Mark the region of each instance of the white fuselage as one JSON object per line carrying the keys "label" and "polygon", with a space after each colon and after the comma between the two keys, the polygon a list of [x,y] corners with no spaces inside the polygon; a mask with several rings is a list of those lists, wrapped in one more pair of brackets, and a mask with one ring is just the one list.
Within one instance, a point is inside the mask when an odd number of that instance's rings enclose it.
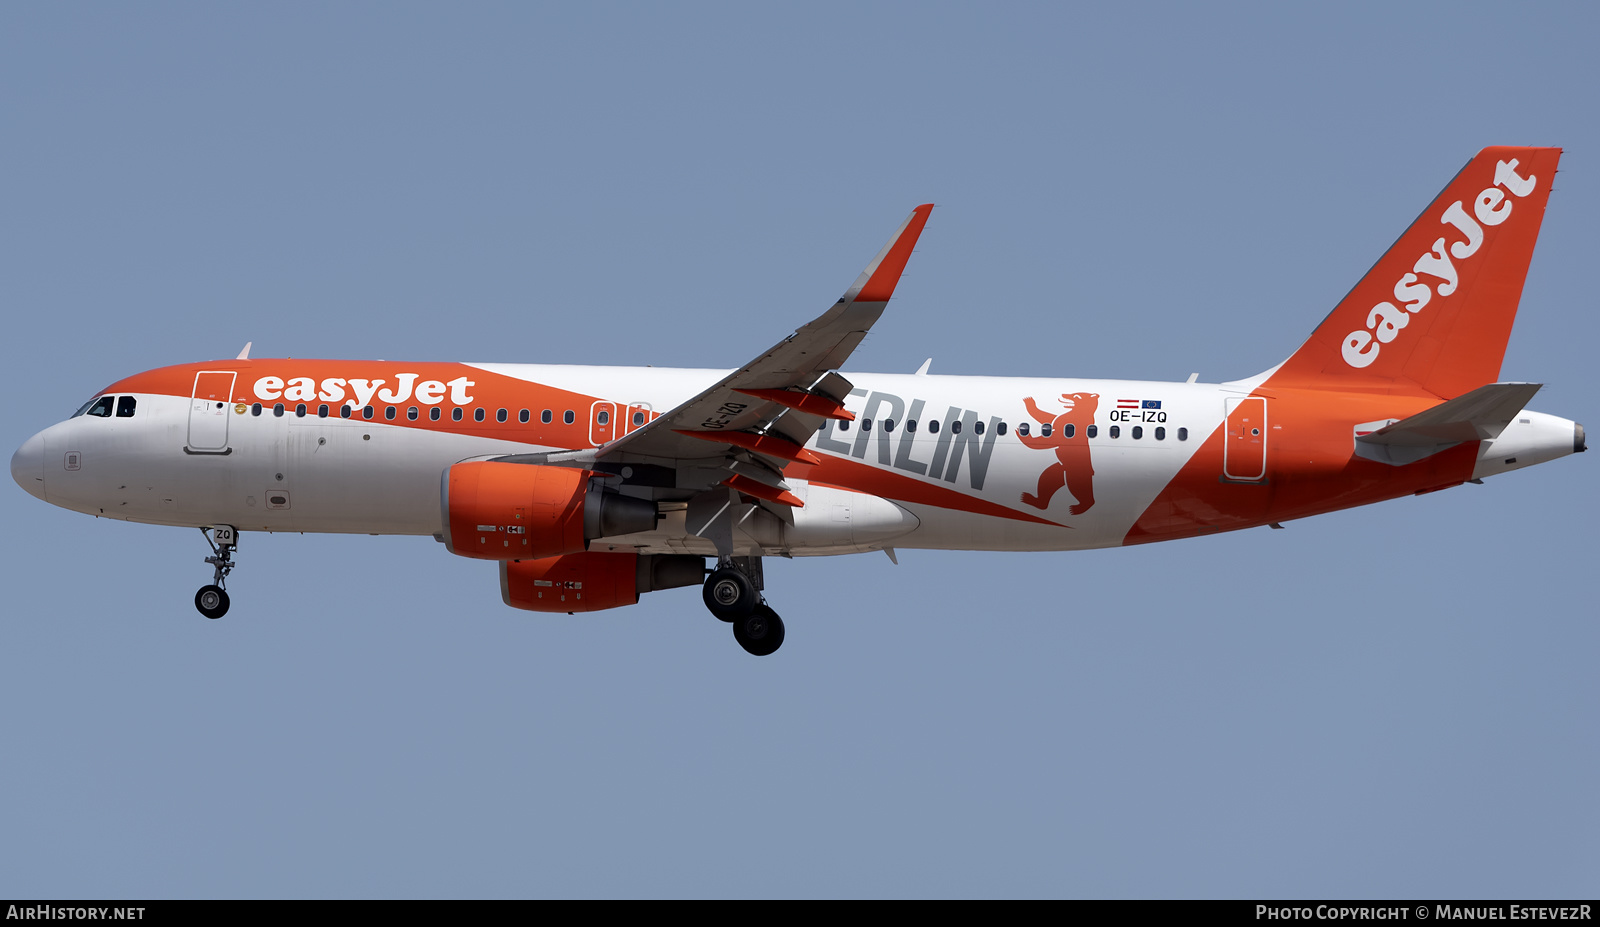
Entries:
{"label": "white fuselage", "polygon": [[[735,530],[738,552],[794,555],[846,553],[887,547],[1010,550],[1062,550],[1115,546],[1128,542],[1130,530],[1224,426],[1232,404],[1250,395],[1260,379],[1226,384],[853,374],[854,389],[845,405],[858,419],[853,427],[830,422],[807,445],[825,464],[787,478],[801,502],[791,523],[757,510]],[[584,428],[594,408],[575,409],[579,441],[540,443],[512,409],[504,426],[474,426],[469,413],[458,429],[447,414],[436,427],[408,427],[405,402],[390,421],[379,401],[372,417],[306,414],[231,404],[202,423],[194,397],[131,392],[137,408],[130,417],[80,415],[48,428],[30,440],[12,461],[16,480],[52,504],[93,515],[147,523],[188,526],[231,525],[246,531],[436,535],[441,532],[440,477],[450,465],[471,459],[595,447],[609,435]],[[727,374],[719,370],[474,364],[473,370],[571,395],[617,397],[591,405],[658,413],[678,406]],[[1481,443],[1471,476],[1480,477],[1572,452],[1574,425],[1563,419],[1526,412],[1497,439]],[[1231,482],[1227,469],[1274,468],[1279,481],[1294,479],[1292,462],[1276,452],[1294,441],[1263,403],[1262,436],[1251,448],[1222,441],[1223,464],[1198,482]],[[645,553],[714,553],[711,543],[686,531],[682,506],[667,505],[656,531],[600,541],[594,549],[630,549]],[[1085,429],[1074,452],[1029,447],[1017,432],[1025,423],[1036,442],[1042,425],[1025,400]],[[1027,501],[1054,466],[1069,470],[1076,452],[1091,475],[1068,480],[1043,507]],[[211,453],[190,449],[202,428],[212,428]],[[1092,476],[1092,499],[1087,511],[1076,514],[1077,496]],[[1066,404],[1071,396],[1096,397],[1075,413]]]}

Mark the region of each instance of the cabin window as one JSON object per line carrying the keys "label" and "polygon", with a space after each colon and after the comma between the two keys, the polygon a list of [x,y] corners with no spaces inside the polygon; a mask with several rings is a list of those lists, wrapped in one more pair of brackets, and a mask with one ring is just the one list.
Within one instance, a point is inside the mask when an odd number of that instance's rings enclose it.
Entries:
{"label": "cabin window", "polygon": [[564,423],[569,425],[575,423],[575,414],[573,410],[567,410],[564,412],[563,419]]}
{"label": "cabin window", "polygon": [[1108,434],[1110,438],[1115,439],[1120,437],[1120,426],[1116,425],[1109,426]]}
{"label": "cabin window", "polygon": [[917,429],[917,423],[915,419],[905,421],[905,426],[908,433],[915,433]]}
{"label": "cabin window", "polygon": [[553,418],[551,410],[547,409],[542,411],[540,421],[545,424],[551,423]]}
{"label": "cabin window", "polygon": [[343,419],[347,419],[351,418],[352,412],[351,406],[347,405],[342,405],[340,408],[340,417]]}
{"label": "cabin window", "polygon": [[442,416],[442,410],[436,406],[429,409],[429,417],[430,421],[439,421]]}
{"label": "cabin window", "polygon": [[1017,434],[1020,436],[1029,436],[1030,432],[1030,423],[1024,422],[1017,425]]}
{"label": "cabin window", "polygon": [[940,429],[940,423],[938,419],[928,421],[927,426],[928,432],[931,434],[937,434]]}
{"label": "cabin window", "polygon": [[1156,440],[1160,441],[1165,439],[1166,435],[1166,428],[1157,426],[1154,431],[1154,436]]}
{"label": "cabin window", "polygon": [[861,429],[865,432],[870,432],[872,428],[872,420],[868,419],[863,419],[861,422]]}
{"label": "cabin window", "polygon": [[252,416],[259,416],[262,414],[263,408],[262,404],[258,402],[252,404],[251,411]]}
{"label": "cabin window", "polygon": [[1067,423],[1063,428],[1063,435],[1067,438],[1071,438],[1075,437],[1076,427],[1074,423]]}
{"label": "cabin window", "polygon": [[363,418],[369,420],[374,417],[374,407],[369,405],[363,407],[362,414]]}
{"label": "cabin window", "polygon": [[389,406],[385,408],[384,416],[386,420],[393,420],[397,417],[398,409],[392,406]]}
{"label": "cabin window", "polygon": [[285,405],[280,402],[274,405],[273,410],[274,417],[282,417],[285,411]]}
{"label": "cabin window", "polygon": [[295,412],[296,417],[304,418],[307,413],[307,405],[304,403],[298,403]]}
{"label": "cabin window", "polygon": [[1053,423],[1045,423],[1040,426],[1040,435],[1043,437],[1050,437],[1053,432]]}
{"label": "cabin window", "polygon": [[1188,437],[1188,432],[1186,427],[1179,427],[1177,435],[1179,441],[1186,441]]}
{"label": "cabin window", "polygon": [[643,425],[645,420],[645,413],[641,411],[635,411],[632,416],[632,424],[636,427]]}
{"label": "cabin window", "polygon": [[886,419],[882,423],[883,430],[887,433],[892,433],[895,425],[894,420],[890,419]]}
{"label": "cabin window", "polygon": [[473,417],[475,422],[480,422],[484,421],[486,416],[485,409],[481,407],[478,407],[473,410]]}
{"label": "cabin window", "polygon": [[984,433],[985,427],[985,423],[981,421],[978,421],[973,424],[974,434],[980,435]]}
{"label": "cabin window", "polygon": [[1086,426],[1086,436],[1089,438],[1093,438],[1097,437],[1098,427],[1096,424],[1090,424]]}
{"label": "cabin window", "polygon": [[499,408],[496,414],[496,418],[497,422],[502,423],[506,422],[508,418],[508,411],[504,408]]}
{"label": "cabin window", "polygon": [[838,422],[838,427],[841,432],[846,432],[849,430],[851,422],[847,420],[842,420]]}
{"label": "cabin window", "polygon": [[530,420],[530,410],[526,409],[522,409],[519,413],[519,422],[526,425]]}
{"label": "cabin window", "polygon": [[136,408],[136,400],[134,396],[119,396],[116,405],[116,417],[134,417]]}
{"label": "cabin window", "polygon": [[463,410],[459,407],[454,407],[451,414],[452,418],[452,421],[459,422],[463,420]]}
{"label": "cabin window", "polygon": [[608,410],[599,410],[596,415],[596,422],[600,425],[605,425],[609,424],[610,415]]}
{"label": "cabin window", "polygon": [[997,434],[1002,436],[1007,433],[1007,423],[1001,421],[997,426]]}
{"label": "cabin window", "polygon": [[329,414],[329,406],[325,403],[318,406],[318,418],[327,418]]}
{"label": "cabin window", "polygon": [[1131,437],[1135,440],[1141,439],[1143,435],[1143,427],[1137,425],[1132,428]]}
{"label": "cabin window", "polygon": [[420,412],[418,408],[414,406],[407,408],[407,419],[411,421],[415,421],[419,419]]}
{"label": "cabin window", "polygon": [[952,434],[961,434],[963,427],[963,422],[960,420],[953,420],[950,424],[950,429]]}

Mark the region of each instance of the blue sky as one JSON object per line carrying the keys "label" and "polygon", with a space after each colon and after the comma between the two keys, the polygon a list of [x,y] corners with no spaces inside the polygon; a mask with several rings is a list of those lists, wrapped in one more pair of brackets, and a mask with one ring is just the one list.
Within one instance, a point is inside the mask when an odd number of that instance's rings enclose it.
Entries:
{"label": "blue sky", "polygon": [[[690,588],[649,595],[635,608],[583,617],[531,615],[502,607],[493,569],[416,538],[245,536],[225,620],[201,620],[190,597],[209,576],[199,532],[97,521],[0,491],[7,606],[0,634],[0,896],[251,896],[1590,896],[1600,889],[1593,556],[1597,495],[1583,455],[1445,492],[1212,539],[1074,554],[902,553],[769,564],[767,593],[789,626],[785,649],[768,660],[744,656]],[[870,5],[348,4],[14,5],[0,9],[5,442],[12,449],[115,378],[160,365],[231,356],[248,340],[258,355],[735,367],[832,303],[915,203],[938,203],[895,301],[850,368],[951,373],[1229,380],[1283,359],[1473,153],[1491,143],[1566,147],[1502,376],[1546,383],[1533,408],[1598,424],[1593,271],[1600,186],[1595,13],[1586,5]]]}

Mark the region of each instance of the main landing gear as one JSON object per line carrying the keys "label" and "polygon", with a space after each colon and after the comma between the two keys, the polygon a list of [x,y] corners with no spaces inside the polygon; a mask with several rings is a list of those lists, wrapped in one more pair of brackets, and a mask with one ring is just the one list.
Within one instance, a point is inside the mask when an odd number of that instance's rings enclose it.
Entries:
{"label": "main landing gear", "polygon": [[761,594],[763,584],[760,557],[740,557],[721,560],[716,569],[710,572],[703,587],[703,601],[714,616],[733,625],[734,638],[747,652],[759,656],[769,655],[781,647],[785,634],[784,624],[776,612],[766,605]]}
{"label": "main landing gear", "polygon": [[205,562],[214,566],[213,583],[199,588],[194,599],[197,610],[208,619],[219,619],[229,610],[230,600],[225,588],[226,578],[235,565],[231,556],[237,547],[237,533],[232,526],[216,526],[210,529],[201,529],[213,551],[213,556],[205,558]]}

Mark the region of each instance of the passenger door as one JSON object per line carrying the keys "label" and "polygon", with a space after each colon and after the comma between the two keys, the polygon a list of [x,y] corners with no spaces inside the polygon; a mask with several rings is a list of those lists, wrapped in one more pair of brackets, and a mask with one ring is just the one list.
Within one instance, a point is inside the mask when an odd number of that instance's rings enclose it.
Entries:
{"label": "passenger door", "polygon": [[1265,397],[1228,398],[1224,458],[1224,478],[1230,480],[1255,482],[1265,479],[1267,427],[1267,406]]}
{"label": "passenger door", "polygon": [[209,454],[228,454],[228,422],[233,402],[232,393],[237,373],[233,371],[201,371],[196,374],[192,393],[186,450],[192,453]]}

